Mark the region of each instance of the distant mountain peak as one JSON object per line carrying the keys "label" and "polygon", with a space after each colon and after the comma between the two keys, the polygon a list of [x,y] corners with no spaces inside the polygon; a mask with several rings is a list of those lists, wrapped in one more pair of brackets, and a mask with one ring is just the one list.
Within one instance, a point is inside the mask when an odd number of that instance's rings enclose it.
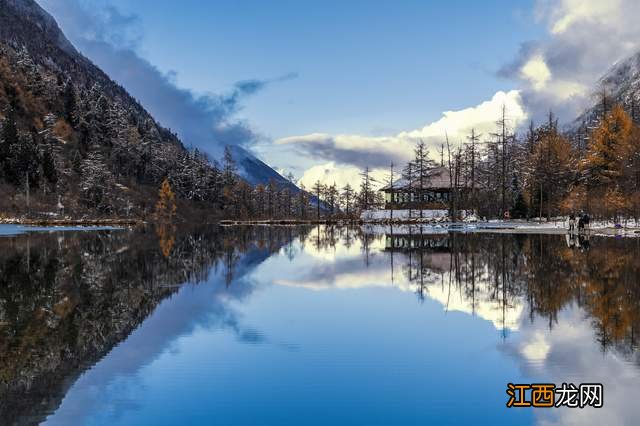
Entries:
{"label": "distant mountain peak", "polygon": [[[22,44],[27,44],[25,38],[31,38],[35,36],[31,29],[21,27],[17,28],[11,23],[15,22],[15,17],[10,15],[11,11],[20,17],[20,23],[28,22],[44,34],[44,40],[38,40],[38,42],[42,42],[46,40],[54,40],[57,46],[68,53],[77,55],[78,53],[72,44],[66,37],[53,17],[41,7],[38,3],[33,0],[0,0],[0,35],[4,39],[13,40]],[[23,33],[28,32],[28,35]]]}
{"label": "distant mountain peak", "polygon": [[261,184],[267,185],[269,181],[273,181],[280,186],[287,187],[295,191],[299,190],[296,185],[277,172],[271,167],[252,154],[246,149],[238,145],[229,145],[228,147],[236,164],[238,173],[242,178],[252,185]]}

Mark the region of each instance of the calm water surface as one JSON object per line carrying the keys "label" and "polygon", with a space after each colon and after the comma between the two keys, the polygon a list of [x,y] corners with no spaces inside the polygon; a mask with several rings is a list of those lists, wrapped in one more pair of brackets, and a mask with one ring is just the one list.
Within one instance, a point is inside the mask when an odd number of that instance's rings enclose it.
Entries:
{"label": "calm water surface", "polygon": [[[640,322],[640,240],[593,237],[577,245],[563,236],[540,235],[452,234],[413,229],[309,228],[279,227],[219,228],[191,231],[167,227],[142,231],[108,230],[81,232],[30,233],[0,236],[0,424],[102,425],[187,424],[256,425],[590,424],[639,424],[640,368],[637,345]],[[604,409],[506,409],[506,383],[601,382],[604,386]]]}

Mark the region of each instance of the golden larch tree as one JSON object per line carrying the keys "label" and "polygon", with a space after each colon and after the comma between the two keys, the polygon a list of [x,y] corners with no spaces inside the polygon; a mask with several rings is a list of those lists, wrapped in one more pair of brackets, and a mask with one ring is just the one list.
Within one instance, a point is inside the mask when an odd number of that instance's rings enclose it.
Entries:
{"label": "golden larch tree", "polygon": [[168,221],[172,220],[175,215],[177,210],[177,206],[174,192],[172,191],[171,187],[167,178],[165,178],[162,183],[161,187],[159,191],[159,198],[156,204],[156,216],[158,220],[164,221]]}

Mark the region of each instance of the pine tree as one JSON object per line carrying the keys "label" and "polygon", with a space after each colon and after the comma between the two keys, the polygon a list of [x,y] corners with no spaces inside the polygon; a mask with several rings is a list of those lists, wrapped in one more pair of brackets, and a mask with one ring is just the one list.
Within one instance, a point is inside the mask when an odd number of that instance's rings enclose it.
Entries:
{"label": "pine tree", "polygon": [[114,200],[113,197],[113,191],[115,184],[112,174],[109,171],[101,154],[97,152],[90,152],[87,157],[82,162],[82,179],[80,184],[81,194],[81,198],[86,207],[93,209],[101,213],[111,213]]}
{"label": "pine tree", "polygon": [[322,196],[324,192],[324,185],[318,179],[314,185],[313,190],[316,196],[317,220],[320,220],[321,212],[321,202]]}
{"label": "pine tree", "polygon": [[342,196],[341,196],[346,216],[349,217],[351,213],[353,203],[354,195],[354,191],[348,182],[342,189]]}
{"label": "pine tree", "polygon": [[[429,171],[434,165],[432,161],[429,157],[429,152],[423,140],[421,138],[418,142],[414,151],[414,165],[415,179],[417,184],[418,202],[422,201],[425,196],[425,186],[428,176]],[[420,207],[420,218],[423,218],[423,209]]]}
{"label": "pine tree", "polygon": [[415,167],[412,161],[409,161],[405,167],[402,172],[402,178],[403,178],[405,187],[400,189],[404,192],[403,197],[408,197],[401,200],[402,203],[408,205],[408,215],[410,219],[412,218],[413,208],[413,200],[415,180],[416,173],[415,172]]}
{"label": "pine tree", "polygon": [[225,146],[223,160],[223,177],[223,184],[226,186],[233,186],[236,181],[237,167],[229,146]]}
{"label": "pine tree", "polygon": [[31,135],[19,135],[17,143],[10,145],[9,154],[5,161],[5,176],[8,182],[17,186],[23,184],[28,177],[30,187],[38,187],[40,173],[39,154],[34,140]]}
{"label": "pine tree", "polygon": [[42,154],[42,159],[41,159],[43,175],[44,177],[50,184],[54,185],[58,182],[58,177],[57,168],[55,163],[55,159],[50,146],[47,146],[44,150]]}
{"label": "pine tree", "polygon": [[301,182],[300,189],[296,197],[296,210],[299,218],[305,220],[307,215],[307,210],[309,206],[309,198],[305,186]]}
{"label": "pine tree", "polygon": [[325,198],[328,205],[329,210],[331,217],[335,216],[338,199],[338,192],[335,182],[331,185],[325,187]]}
{"label": "pine tree", "polygon": [[6,179],[13,171],[8,169],[9,167],[9,158],[14,147],[18,142],[18,134],[14,109],[10,107],[7,112],[6,117],[2,125],[2,129],[0,141],[0,164],[1,168],[0,173],[4,173]]}
{"label": "pine tree", "polygon": [[472,128],[471,133],[467,138],[469,143],[467,148],[468,166],[468,171],[466,174],[470,184],[470,197],[471,201],[470,205],[473,211],[476,212],[477,208],[476,178],[476,171],[478,159],[477,146],[479,143],[481,135],[476,133],[474,128]]}
{"label": "pine tree", "polygon": [[364,170],[360,174],[361,179],[359,195],[360,209],[363,210],[367,210],[371,208],[376,202],[375,194],[373,190],[374,179],[371,176],[369,166],[365,166]]}
{"label": "pine tree", "polygon": [[395,205],[393,197],[394,195],[395,173],[394,175],[394,164],[395,163],[391,162],[389,168],[389,173],[386,180],[386,185],[389,190],[391,198],[389,203],[390,215],[390,219],[393,220],[393,213]]}
{"label": "pine tree", "polygon": [[63,94],[64,110],[64,117],[66,121],[70,124],[72,128],[76,128],[78,124],[78,116],[76,96],[75,90],[70,81],[65,86]]}

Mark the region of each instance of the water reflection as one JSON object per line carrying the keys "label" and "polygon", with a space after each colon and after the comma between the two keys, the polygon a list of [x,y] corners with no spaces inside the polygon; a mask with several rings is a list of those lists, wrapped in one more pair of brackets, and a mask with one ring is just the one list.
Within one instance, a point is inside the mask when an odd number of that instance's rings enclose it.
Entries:
{"label": "water reflection", "polygon": [[[292,238],[292,230],[246,229],[228,233],[218,229],[177,233],[174,228],[170,232],[151,232],[102,231],[93,233],[31,234],[0,238],[0,418],[3,424],[37,423],[58,407],[65,393],[82,372],[103,357],[148,318],[161,301],[175,294],[181,284],[204,282],[224,269],[227,282],[246,273]],[[116,360],[111,354],[105,361],[118,369],[134,370],[149,360],[178,334],[186,332],[202,319],[193,304],[184,307],[176,303],[167,305],[164,316],[154,312],[154,319],[147,328],[149,332],[137,335],[126,353]],[[219,321],[247,341],[259,341],[259,334],[252,330],[244,330],[230,312],[220,312]],[[225,296],[241,298],[251,289],[238,285]],[[224,305],[212,307],[215,298],[201,299],[201,310],[224,309]]]}
{"label": "water reflection", "polygon": [[[461,234],[426,228],[372,229],[318,226],[309,228],[277,227],[215,228],[188,231],[174,228],[86,233],[29,234],[0,238],[0,418],[8,424],[37,423],[46,418],[49,423],[137,424],[151,411],[167,410],[205,424],[215,407],[222,423],[247,424],[328,423],[422,423],[435,417],[463,415],[451,408],[459,381],[479,374],[461,358],[472,347],[485,375],[487,389],[467,419],[494,417],[492,423],[632,423],[640,411],[628,402],[639,395],[637,338],[640,310],[640,239],[591,238],[587,241],[551,235]],[[604,381],[606,402],[603,410],[555,410],[524,414],[504,411],[504,384],[516,381]],[[162,406],[147,399],[175,386],[175,368],[194,391],[187,396],[196,408]],[[251,389],[274,384],[259,381],[261,362],[267,370],[279,371],[278,380],[292,389],[272,388],[275,410],[291,409],[290,419],[265,408],[264,395],[253,399]],[[255,404],[255,417],[234,410],[216,380],[233,372],[232,388],[246,396],[243,405]],[[339,382],[346,393],[370,382],[380,384],[380,392],[366,391],[374,406],[349,404],[334,388]],[[333,417],[294,417],[298,407],[312,409],[319,400],[336,405]],[[440,391],[422,390],[429,413],[415,413],[411,393],[427,385]],[[424,365],[444,363],[455,364],[438,375]],[[198,364],[196,354],[204,349],[213,364]],[[252,351],[221,340],[219,332]],[[477,320],[490,324],[495,335],[487,334]],[[373,366],[366,379],[358,374],[365,365]],[[381,372],[401,366],[393,378]],[[172,418],[164,411],[159,423],[171,423]],[[411,305],[391,294],[410,295]],[[216,394],[217,403],[202,398]],[[351,348],[345,338],[360,342]],[[299,377],[308,377],[306,384],[296,382]],[[404,357],[395,359],[398,347]]]}

